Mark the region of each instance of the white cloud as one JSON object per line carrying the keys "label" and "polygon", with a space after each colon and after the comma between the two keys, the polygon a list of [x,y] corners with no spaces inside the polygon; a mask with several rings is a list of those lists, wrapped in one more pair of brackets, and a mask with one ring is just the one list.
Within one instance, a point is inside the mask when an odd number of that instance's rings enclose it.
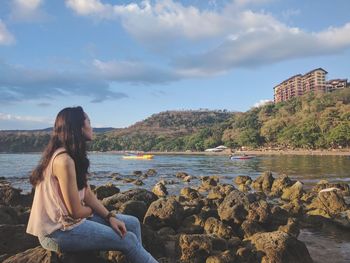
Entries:
{"label": "white cloud", "polygon": [[261,106],[274,102],[272,100],[264,99],[262,100],[261,100],[253,105],[253,107],[261,107]]}
{"label": "white cloud", "polygon": [[31,116],[26,115],[24,116],[11,114],[0,112],[0,130],[11,130],[15,128],[13,127],[17,127],[15,129],[25,130],[32,129],[39,129],[51,127],[53,126],[53,119],[47,117]]}
{"label": "white cloud", "polygon": [[[230,1],[220,9],[208,10],[189,5],[183,5],[180,1],[168,0],[145,0],[139,3],[135,2],[126,5],[108,4],[100,0],[66,0],[66,5],[80,15],[90,16],[101,19],[120,19],[125,30],[139,42],[159,55],[166,55],[170,62],[182,76],[202,76],[223,73],[238,67],[255,67],[291,59],[339,53],[350,47],[350,23],[341,27],[325,29],[319,32],[307,32],[301,28],[291,27],[279,20],[271,14],[261,11],[257,12],[248,9],[249,6],[263,4],[273,0],[238,0]],[[295,15],[298,11],[290,11],[288,15]],[[172,52],[171,58],[167,52],[163,52],[164,49]]]}
{"label": "white cloud", "polygon": [[42,0],[13,0],[14,4],[19,8],[24,10],[24,9],[29,11],[33,11],[39,8],[39,7],[42,2]]}
{"label": "white cloud", "polygon": [[43,0],[12,0],[12,8],[10,16],[11,19],[15,21],[26,22],[36,22],[41,21],[47,18],[48,17],[46,13],[42,10],[41,9],[42,3],[43,5]]}
{"label": "white cloud", "polygon": [[7,29],[6,25],[0,20],[0,45],[9,45],[14,43],[15,42],[15,38],[14,37]]}
{"label": "white cloud", "polygon": [[180,79],[181,77],[171,70],[162,69],[156,66],[145,64],[139,61],[107,61],[95,60],[93,64],[97,71],[97,74],[99,74],[108,80],[113,81],[124,81],[134,83],[141,83],[145,84],[156,83],[161,83],[168,82]]}
{"label": "white cloud", "polygon": [[3,121],[13,121],[32,122],[49,124],[53,124],[53,120],[50,119],[46,117],[28,116],[24,116],[8,114],[0,112],[0,120]]}

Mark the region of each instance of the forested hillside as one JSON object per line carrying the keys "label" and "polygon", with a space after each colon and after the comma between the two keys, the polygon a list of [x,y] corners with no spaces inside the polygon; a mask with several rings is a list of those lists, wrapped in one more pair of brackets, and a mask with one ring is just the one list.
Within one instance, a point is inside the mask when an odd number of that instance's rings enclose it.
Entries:
{"label": "forested hillside", "polygon": [[[275,104],[271,103],[257,108],[253,108],[243,113],[235,113],[224,111],[167,111],[156,114],[125,129],[114,129],[96,133],[93,141],[89,143],[89,149],[97,151],[117,150],[170,151],[184,151],[188,150],[199,151],[222,144],[234,148],[243,146],[252,148],[265,147],[319,149],[339,148],[350,147],[350,88],[323,95],[309,95],[293,99],[287,102]],[[4,132],[0,133],[0,152],[16,152],[41,151],[49,138],[49,132]]]}

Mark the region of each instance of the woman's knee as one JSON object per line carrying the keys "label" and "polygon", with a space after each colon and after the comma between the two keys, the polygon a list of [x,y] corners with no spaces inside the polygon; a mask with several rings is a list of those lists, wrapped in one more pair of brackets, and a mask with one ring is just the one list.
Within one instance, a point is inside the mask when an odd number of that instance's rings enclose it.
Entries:
{"label": "woman's knee", "polygon": [[124,253],[128,254],[126,253],[130,253],[137,249],[139,249],[140,244],[136,236],[133,232],[127,232],[123,239],[126,245],[125,247],[125,251],[122,252],[126,252]]}
{"label": "woman's knee", "polygon": [[140,222],[138,218],[134,216],[130,215],[128,215],[126,220],[127,222],[125,222],[127,226],[128,227],[134,229],[139,229],[140,227]]}

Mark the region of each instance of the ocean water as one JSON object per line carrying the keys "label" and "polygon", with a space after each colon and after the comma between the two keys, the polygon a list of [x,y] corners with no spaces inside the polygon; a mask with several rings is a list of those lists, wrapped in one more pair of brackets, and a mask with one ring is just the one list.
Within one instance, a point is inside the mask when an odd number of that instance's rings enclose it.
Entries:
{"label": "ocean water", "polygon": [[[232,184],[235,177],[241,175],[249,175],[254,179],[265,171],[272,171],[274,177],[285,174],[304,183],[305,188],[309,188],[323,178],[333,182],[343,182],[350,183],[350,158],[346,156],[303,156],[281,155],[261,156],[248,160],[230,160],[225,156],[187,155],[156,155],[153,160],[123,160],[121,155],[110,153],[89,153],[90,169],[89,183],[97,185],[112,182],[123,191],[131,188],[140,187],[149,189],[161,179],[171,180],[175,183],[166,185],[170,194],[178,194],[181,188],[199,184],[200,176],[216,175],[220,178],[220,182]],[[306,229],[302,230],[299,239],[305,242],[313,259],[318,263],[334,262],[335,263],[350,262],[350,231],[341,230],[337,228],[316,230]],[[6,177],[14,187],[22,188],[24,193],[30,191],[31,187],[28,181],[28,176],[37,164],[41,156],[37,153],[24,154],[0,154],[0,176]],[[112,179],[112,173],[119,173],[121,178],[131,178],[136,170],[144,172],[151,168],[157,170],[157,175],[143,180],[146,185],[140,186]],[[177,172],[185,172],[197,178],[186,184],[175,177]]]}

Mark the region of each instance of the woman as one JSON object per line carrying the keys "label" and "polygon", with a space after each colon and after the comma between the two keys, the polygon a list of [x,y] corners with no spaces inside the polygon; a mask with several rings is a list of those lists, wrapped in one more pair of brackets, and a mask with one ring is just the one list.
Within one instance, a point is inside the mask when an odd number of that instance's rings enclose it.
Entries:
{"label": "woman", "polygon": [[111,213],[106,209],[91,190],[87,181],[89,162],[86,151],[86,141],[92,140],[92,130],[89,119],[81,107],[64,108],[57,116],[54,127],[53,134],[40,162],[36,169],[31,173],[30,182],[35,188],[35,192],[30,216],[27,228],[27,233],[37,236],[42,246],[47,249],[58,252],[89,250],[115,250],[122,251],[130,262],[138,263],[142,262],[149,263],[158,262],[142,247],[140,223],[137,218],[132,216]]}

